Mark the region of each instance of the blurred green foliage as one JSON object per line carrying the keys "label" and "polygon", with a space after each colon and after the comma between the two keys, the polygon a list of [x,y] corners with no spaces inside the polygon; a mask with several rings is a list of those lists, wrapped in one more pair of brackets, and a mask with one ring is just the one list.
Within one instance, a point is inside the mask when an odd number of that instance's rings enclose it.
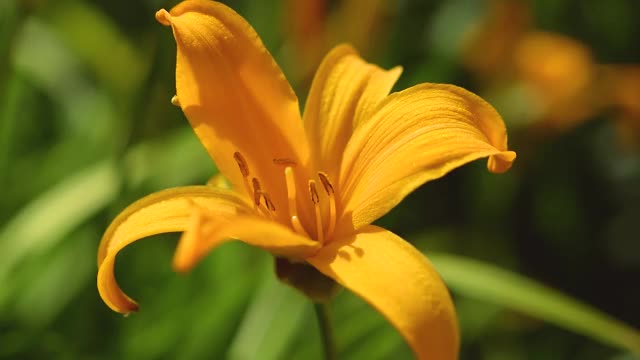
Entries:
{"label": "blurred green foliage", "polygon": [[[0,2],[0,185],[4,190],[0,200],[0,358],[131,359],[181,358],[281,359],[286,358],[319,359],[322,353],[312,305],[296,292],[275,281],[270,256],[239,243],[224,244],[187,275],[175,275],[169,267],[177,236],[158,236],[132,245],[118,257],[117,276],[123,287],[141,302],[142,311],[125,319],[103,305],[95,287],[97,245],[110,220],[129,203],[146,194],[171,186],[204,183],[216,170],[179,111],[168,102],[174,92],[175,45],[169,31],[154,22],[155,10],[175,4],[167,1],[5,0]],[[458,308],[463,338],[462,359],[630,359],[635,357],[611,345],[638,344],[638,339],[621,339],[629,330],[611,319],[616,318],[636,328],[640,327],[640,245],[637,228],[640,217],[640,153],[619,143],[608,114],[599,114],[571,131],[546,137],[533,135],[514,118],[504,118],[510,128],[510,146],[520,154],[513,169],[505,175],[491,175],[477,162],[419,189],[379,223],[411,241],[428,255],[437,251],[434,261],[452,290]],[[485,13],[488,4],[468,0],[438,1],[393,1],[380,25],[387,36],[375,44],[368,59],[388,67],[401,63],[405,70],[397,89],[425,81],[454,83],[482,93],[483,89],[462,67],[458,48],[465,32]],[[533,1],[537,26],[573,36],[589,46],[600,63],[640,63],[638,1]],[[340,356],[349,359],[411,358],[410,350],[386,321],[356,296],[343,291],[333,304],[332,313]],[[291,79],[296,60],[284,24],[291,15],[278,0],[227,2],[253,24]],[[480,260],[536,280],[591,305],[587,307],[518,276],[471,259]],[[296,91],[304,99],[307,88],[301,80]],[[604,318],[594,307],[612,316]]]}

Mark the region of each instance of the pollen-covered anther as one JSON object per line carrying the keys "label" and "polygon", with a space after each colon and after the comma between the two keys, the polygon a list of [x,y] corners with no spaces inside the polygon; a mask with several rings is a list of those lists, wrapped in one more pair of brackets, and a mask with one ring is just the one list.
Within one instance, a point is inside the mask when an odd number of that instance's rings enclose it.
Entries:
{"label": "pollen-covered anther", "polygon": [[265,201],[265,205],[269,211],[274,212],[276,211],[276,209],[267,192],[262,192],[263,197]]}
{"label": "pollen-covered anther", "polygon": [[238,165],[238,166],[243,177],[248,177],[250,173],[249,170],[247,163],[245,159],[240,152],[236,151],[233,155],[234,159]]}
{"label": "pollen-covered anther", "polygon": [[254,177],[253,179],[252,177],[252,185],[253,187],[254,203],[257,208],[260,204],[260,201],[262,196],[261,187],[258,179]]}
{"label": "pollen-covered anther", "polygon": [[273,161],[273,163],[277,165],[293,167],[297,166],[297,164],[294,160],[287,158],[274,158]]}
{"label": "pollen-covered anther", "polygon": [[319,172],[318,176],[328,197],[329,201],[329,226],[327,232],[327,237],[331,237],[333,233],[335,227],[336,217],[336,204],[335,197],[334,188],[332,184],[329,179],[327,174],[323,172]]}
{"label": "pollen-covered anther", "polygon": [[[266,192],[262,191],[260,183],[258,179],[254,177],[252,180],[254,206],[254,209],[262,215],[271,218],[272,216],[272,212],[275,208],[268,195]],[[265,200],[265,206],[261,208],[261,200],[263,197]]]}
{"label": "pollen-covered anther", "polygon": [[240,152],[236,151],[233,155],[233,157],[236,162],[241,173],[243,177],[243,184],[247,195],[252,195],[252,190],[249,184],[248,178],[250,174],[249,168],[247,163],[245,159]]}
{"label": "pollen-covered anther", "polygon": [[319,204],[320,200],[315,181],[310,179],[308,185],[311,199],[314,205],[316,225],[317,237],[318,242],[322,243],[324,242],[322,218],[321,209]]}

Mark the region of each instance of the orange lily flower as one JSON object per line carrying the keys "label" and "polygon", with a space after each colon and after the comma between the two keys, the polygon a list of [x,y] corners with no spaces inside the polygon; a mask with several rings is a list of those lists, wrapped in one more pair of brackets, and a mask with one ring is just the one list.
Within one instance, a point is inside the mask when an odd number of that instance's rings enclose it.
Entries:
{"label": "orange lily flower", "polygon": [[[477,158],[489,157],[488,168],[495,173],[508,170],[516,154],[508,149],[504,122],[491,106],[471,92],[451,85],[422,84],[388,96],[402,69],[385,70],[363,61],[351,47],[344,45],[330,51],[315,76],[302,120],[296,96],[253,28],[238,13],[219,3],[201,0],[183,1],[169,12],[160,9],[155,16],[160,23],[171,27],[177,43],[176,96],[172,101],[180,106],[222,174],[230,181],[232,189],[203,186],[180,187],[154,193],[132,204],[115,219],[102,238],[98,255],[98,289],[105,303],[116,312],[127,313],[138,310],[138,305],[121,290],[114,277],[115,257],[122,248],[141,238],[164,232],[183,232],[174,259],[175,270],[186,271],[217,246],[232,238],[265,249],[286,264],[278,274],[316,301],[325,301],[330,292],[317,287],[314,278],[331,279],[365,299],[397,328],[419,358],[450,359],[457,357],[459,339],[455,308],[445,285],[425,256],[398,236],[382,228],[369,224],[389,211],[415,188]],[[310,273],[306,279],[295,274]]]}

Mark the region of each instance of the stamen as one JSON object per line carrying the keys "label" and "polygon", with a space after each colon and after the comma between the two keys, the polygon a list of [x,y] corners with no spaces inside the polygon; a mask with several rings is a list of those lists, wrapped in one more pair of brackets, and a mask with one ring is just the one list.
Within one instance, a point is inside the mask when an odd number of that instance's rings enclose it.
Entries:
{"label": "stamen", "polygon": [[289,208],[289,212],[292,217],[297,215],[296,198],[296,194],[295,181],[293,175],[293,169],[290,167],[286,167],[284,173],[285,171],[285,179],[287,191],[287,195]]}
{"label": "stamen", "polygon": [[314,204],[318,204],[319,202],[319,194],[318,196],[316,185],[314,180],[309,180],[308,187],[309,185],[309,190],[311,197],[311,199]]}
{"label": "stamen", "polygon": [[262,194],[260,184],[257,178],[253,177],[255,178],[252,178],[253,191],[254,199],[254,204],[257,208],[260,204],[260,200]]}
{"label": "stamen", "polygon": [[[273,219],[273,214],[271,211],[275,210],[275,208],[271,202],[270,198],[269,198],[267,193],[262,191],[261,188],[260,183],[258,179],[254,177],[252,180],[253,191],[254,209],[258,212],[263,216]],[[265,205],[263,208],[261,205],[261,200],[263,197],[265,200]]]}
{"label": "stamen", "polygon": [[295,167],[297,164],[294,160],[287,158],[276,158],[272,160],[274,164],[279,165]]}
{"label": "stamen", "polygon": [[318,242],[323,243],[324,241],[322,221],[322,216],[320,207],[319,202],[319,196],[317,191],[316,184],[314,180],[309,180],[309,190],[311,197],[311,199],[314,205],[315,215],[316,220],[317,238]]}
{"label": "stamen", "polygon": [[294,229],[297,233],[302,235],[308,238],[312,238],[310,236],[304,228],[301,223],[298,217],[299,216],[293,215],[295,216],[291,216],[291,219],[292,225]]}
{"label": "stamen", "polygon": [[336,207],[334,190],[333,186],[329,180],[327,174],[323,172],[319,172],[318,176],[328,196],[329,200],[329,227],[327,231],[327,237],[331,237],[333,233],[335,227],[336,217]]}
{"label": "stamen", "polygon": [[292,167],[288,165],[285,169],[285,179],[287,191],[287,195],[289,208],[289,214],[290,212],[292,226],[296,232],[307,237],[310,237],[302,225],[297,215],[296,196],[296,192],[295,181]]}
{"label": "stamen", "polygon": [[276,209],[267,192],[262,192],[262,194],[264,198],[266,207],[271,211],[275,213]]}
{"label": "stamen", "polygon": [[241,154],[240,152],[236,151],[233,155],[234,159],[237,163],[241,173],[243,177],[246,177],[250,175],[249,169],[247,163],[245,159]]}
{"label": "stamen", "polygon": [[241,153],[237,151],[233,153],[233,157],[236,162],[243,177],[243,183],[248,196],[249,195],[253,192],[252,191],[248,181],[248,177],[250,173],[249,168],[245,159],[241,154]]}

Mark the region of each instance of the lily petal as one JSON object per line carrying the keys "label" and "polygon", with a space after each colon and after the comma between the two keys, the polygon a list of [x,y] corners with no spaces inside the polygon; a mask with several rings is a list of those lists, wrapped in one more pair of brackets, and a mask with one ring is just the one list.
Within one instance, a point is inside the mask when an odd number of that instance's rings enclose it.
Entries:
{"label": "lily petal", "polygon": [[350,45],[339,45],[329,52],[320,66],[316,74],[305,106],[304,117],[305,128],[310,144],[315,150],[317,168],[322,170],[328,174],[330,178],[337,179],[344,148],[352,134],[355,127],[362,123],[369,117],[380,101],[386,97],[400,75],[401,68],[397,67],[387,71],[380,68],[361,59],[356,51]]}
{"label": "lily petal", "polygon": [[316,252],[319,247],[319,243],[293,232],[288,228],[273,221],[264,218],[253,216],[240,216],[234,217],[228,221],[221,221],[199,212],[192,220],[191,227],[183,234],[174,258],[174,268],[178,271],[188,271],[205,255],[221,244],[232,239],[236,239],[253,246],[259,247],[275,255],[296,259],[302,259]]}
{"label": "lily petal", "polygon": [[427,181],[435,179],[464,164],[483,157],[489,157],[487,166],[491,172],[503,172],[509,169],[516,155],[513,151],[508,151],[505,125],[495,109],[476,95],[456,86],[439,84],[421,84],[387,97],[373,117],[355,131],[346,147],[341,169],[340,190],[343,212],[339,225],[342,234],[370,223],[386,213],[412,191]]}
{"label": "lily petal", "polygon": [[105,303],[113,310],[122,313],[136,311],[138,307],[135,301],[122,292],[114,277],[114,268],[115,258],[118,252],[131,243],[142,238],[161,233],[186,231],[192,215],[196,209],[204,209],[213,216],[223,219],[252,211],[240,197],[231,192],[213,188],[208,186],[193,186],[165,190],[150,195],[135,202],[122,212],[111,224],[103,236],[98,253],[98,290]]}
{"label": "lily petal", "polygon": [[454,307],[447,289],[434,268],[424,255],[398,236],[384,229],[372,225],[368,225],[355,234],[342,238],[330,243],[307,261],[321,272],[355,293],[368,302],[387,318],[399,331],[414,351],[418,359],[457,359],[459,343],[458,326]]}
{"label": "lily petal", "polygon": [[199,138],[220,170],[239,191],[244,191],[243,179],[233,155],[236,151],[240,152],[246,161],[252,177],[258,177],[275,203],[286,203],[286,193],[281,169],[273,164],[273,159],[282,159],[307,165],[309,154],[308,147],[301,122],[297,98],[283,74],[253,28],[238,14],[226,6],[217,2],[201,0],[189,0],[181,3],[172,9],[170,13],[163,9],[156,13],[157,20],[163,24],[171,26],[177,45],[176,90],[179,103]]}

